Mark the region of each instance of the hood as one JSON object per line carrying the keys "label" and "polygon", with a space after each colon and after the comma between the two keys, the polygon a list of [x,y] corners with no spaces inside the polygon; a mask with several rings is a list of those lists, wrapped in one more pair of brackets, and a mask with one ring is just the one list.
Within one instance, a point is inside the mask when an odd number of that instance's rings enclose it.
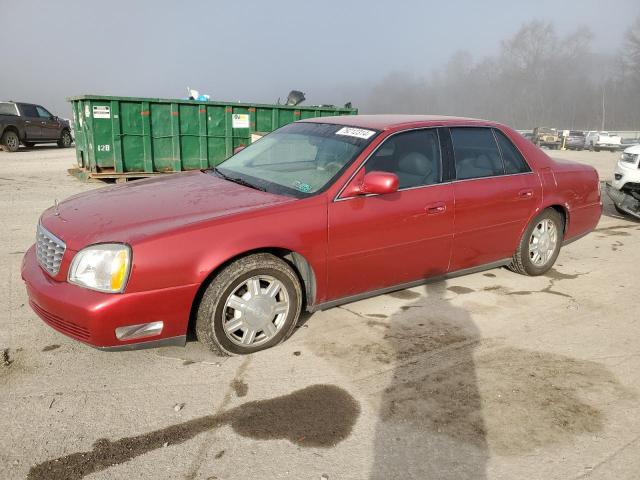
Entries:
{"label": "hood", "polygon": [[628,147],[624,151],[624,153],[631,154],[635,154],[640,155],[640,144],[639,144]]}
{"label": "hood", "polygon": [[200,171],[174,174],[103,188],[73,196],[59,203],[58,207],[51,207],[44,212],[41,218],[42,225],[65,242],[70,249],[77,250],[90,244],[102,242],[118,242],[133,243],[140,239],[193,224],[278,204],[296,201],[293,198],[264,192],[230,182]]}

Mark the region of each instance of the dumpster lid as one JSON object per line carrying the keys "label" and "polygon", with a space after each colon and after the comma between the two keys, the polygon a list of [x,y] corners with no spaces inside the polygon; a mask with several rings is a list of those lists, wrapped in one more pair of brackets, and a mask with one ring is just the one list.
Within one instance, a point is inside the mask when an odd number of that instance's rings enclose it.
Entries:
{"label": "dumpster lid", "polygon": [[298,105],[285,105],[221,101],[202,101],[183,99],[152,98],[142,97],[127,97],[96,95],[87,94],[69,97],[66,100],[70,102],[83,100],[98,101],[126,101],[139,102],[162,103],[168,104],[173,103],[199,105],[224,106],[233,106],[249,108],[274,108],[288,110],[304,110],[319,111],[342,112],[355,112],[356,108],[326,107],[328,106]]}

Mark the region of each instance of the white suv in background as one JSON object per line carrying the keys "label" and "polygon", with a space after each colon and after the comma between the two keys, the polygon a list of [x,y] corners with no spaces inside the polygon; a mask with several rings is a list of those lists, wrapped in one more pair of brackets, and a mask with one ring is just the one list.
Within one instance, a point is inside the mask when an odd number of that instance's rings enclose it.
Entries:
{"label": "white suv in background", "polygon": [[607,184],[607,192],[613,201],[616,209],[619,213],[629,214],[640,219],[640,145],[636,145],[625,149],[614,170],[614,179],[611,184]]}

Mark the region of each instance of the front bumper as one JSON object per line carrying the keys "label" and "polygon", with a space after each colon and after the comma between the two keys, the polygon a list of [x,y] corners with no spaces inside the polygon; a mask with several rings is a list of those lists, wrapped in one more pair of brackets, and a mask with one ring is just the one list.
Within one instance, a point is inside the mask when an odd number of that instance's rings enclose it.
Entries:
{"label": "front bumper", "polygon": [[617,189],[614,185],[607,183],[605,187],[607,194],[618,208],[628,214],[640,220],[640,203],[637,199],[621,190]]}
{"label": "front bumper", "polygon": [[[197,284],[150,291],[119,294],[108,294],[90,290],[71,284],[54,280],[37,263],[34,246],[25,253],[22,266],[22,277],[25,282],[30,305],[34,311],[43,321],[56,330],[68,336],[97,348],[105,350],[126,350],[167,345],[184,345],[191,307],[198,288]],[[123,340],[119,340],[116,335],[116,328],[149,323],[163,321],[162,332],[152,336]]]}

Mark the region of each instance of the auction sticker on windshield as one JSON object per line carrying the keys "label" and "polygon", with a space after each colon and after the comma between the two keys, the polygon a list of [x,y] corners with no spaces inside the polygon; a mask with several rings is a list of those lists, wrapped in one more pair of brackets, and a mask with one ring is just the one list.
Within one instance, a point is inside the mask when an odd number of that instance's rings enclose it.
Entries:
{"label": "auction sticker on windshield", "polygon": [[336,135],[350,136],[353,137],[365,139],[368,139],[375,134],[375,131],[368,130],[364,129],[349,127],[344,127],[336,132]]}
{"label": "auction sticker on windshield", "polygon": [[294,184],[297,189],[302,192],[307,193],[311,192],[312,191],[312,187],[308,184],[300,181],[295,181]]}

